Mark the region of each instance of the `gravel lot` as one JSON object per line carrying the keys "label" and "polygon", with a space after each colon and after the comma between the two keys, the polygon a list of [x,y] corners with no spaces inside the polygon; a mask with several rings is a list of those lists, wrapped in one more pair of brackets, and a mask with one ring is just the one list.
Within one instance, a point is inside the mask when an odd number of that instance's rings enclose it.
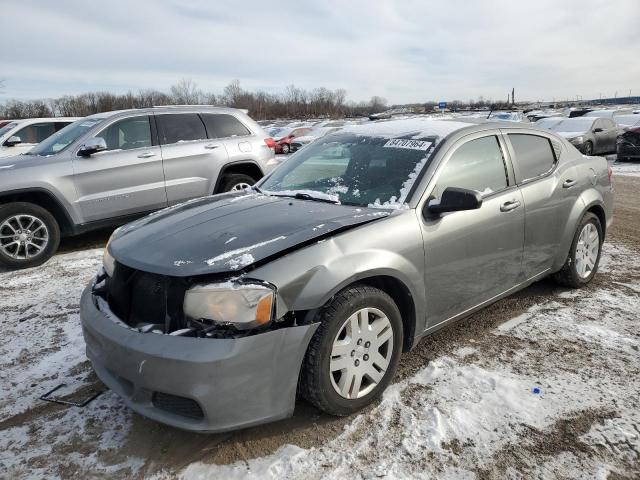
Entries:
{"label": "gravel lot", "polygon": [[640,335],[638,327],[640,301],[640,168],[632,164],[614,165],[617,195],[614,225],[607,238],[600,272],[589,287],[578,291],[562,289],[544,280],[424,340],[415,351],[403,356],[397,381],[378,403],[357,416],[339,419],[327,416],[300,401],[293,418],[270,425],[222,435],[202,435],[179,431],[153,422],[129,411],[112,392],[106,392],[84,408],[68,407],[42,402],[38,397],[60,383],[68,384],[67,392],[78,398],[101,386],[84,357],[84,345],[79,327],[78,300],[81,290],[97,270],[108,231],[65,241],[61,253],[43,267],[17,272],[0,272],[0,391],[0,477],[7,478],[327,478],[498,478],[523,476],[531,478],[638,478],[640,471]]}

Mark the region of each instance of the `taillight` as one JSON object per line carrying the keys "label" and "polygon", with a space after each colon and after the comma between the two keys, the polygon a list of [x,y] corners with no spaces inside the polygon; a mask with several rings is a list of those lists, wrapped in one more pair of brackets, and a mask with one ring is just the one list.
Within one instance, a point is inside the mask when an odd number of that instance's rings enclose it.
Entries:
{"label": "taillight", "polygon": [[268,148],[275,150],[276,143],[275,143],[274,139],[269,137],[264,139],[265,144],[269,147]]}
{"label": "taillight", "polygon": [[608,166],[608,176],[609,182],[611,185],[611,180],[613,173],[611,166]]}
{"label": "taillight", "polygon": [[636,127],[632,128],[630,128],[626,131],[637,133],[640,133],[640,127]]}

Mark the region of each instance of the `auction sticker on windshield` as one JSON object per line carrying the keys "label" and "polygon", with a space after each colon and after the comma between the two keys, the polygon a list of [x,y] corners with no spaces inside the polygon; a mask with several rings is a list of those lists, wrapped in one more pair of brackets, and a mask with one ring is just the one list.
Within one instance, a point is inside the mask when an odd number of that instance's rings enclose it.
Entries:
{"label": "auction sticker on windshield", "polygon": [[432,142],[416,140],[408,139],[392,139],[385,143],[384,148],[400,148],[426,151],[432,144]]}

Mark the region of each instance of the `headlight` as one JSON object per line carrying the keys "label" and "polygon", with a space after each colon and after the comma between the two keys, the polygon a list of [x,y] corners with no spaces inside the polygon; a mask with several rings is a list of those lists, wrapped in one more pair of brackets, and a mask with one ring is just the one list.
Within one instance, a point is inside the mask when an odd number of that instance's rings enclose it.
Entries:
{"label": "headlight", "polygon": [[120,227],[115,230],[110,237],[104,250],[103,259],[103,267],[106,273],[112,278],[114,272],[115,266],[115,259],[111,255],[108,250],[110,244],[114,236],[118,231],[122,227]]}
{"label": "headlight", "polygon": [[584,137],[582,136],[576,136],[578,137],[571,138],[569,141],[572,143],[577,144],[575,143],[580,144],[584,142]]}
{"label": "headlight", "polygon": [[271,322],[275,294],[273,289],[265,285],[259,284],[246,284],[226,282],[227,283],[215,284],[197,285],[186,291],[184,301],[184,314],[193,319],[205,319],[224,324],[230,324],[240,330],[245,330]]}
{"label": "headlight", "polygon": [[112,277],[114,272],[115,266],[115,259],[112,257],[107,248],[104,249],[103,260],[103,267],[105,271],[109,277]]}

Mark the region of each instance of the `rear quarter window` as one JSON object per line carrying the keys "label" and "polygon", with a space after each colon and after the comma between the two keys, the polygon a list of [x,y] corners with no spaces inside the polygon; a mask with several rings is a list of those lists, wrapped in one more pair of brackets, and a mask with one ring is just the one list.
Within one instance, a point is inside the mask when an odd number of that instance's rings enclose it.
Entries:
{"label": "rear quarter window", "polygon": [[548,138],[536,135],[528,134],[507,134],[513,148],[516,157],[515,160],[519,169],[522,181],[533,179],[543,175],[550,171],[553,167],[556,161],[556,155],[551,142]]}
{"label": "rear quarter window", "polygon": [[206,127],[209,138],[222,138],[238,136],[246,136],[251,134],[248,128],[232,115],[224,114],[201,114],[201,117]]}
{"label": "rear quarter window", "polygon": [[177,143],[181,141],[190,141],[207,139],[207,134],[204,124],[197,114],[188,114],[167,114],[157,115],[156,118],[159,132],[160,142],[164,145]]}

